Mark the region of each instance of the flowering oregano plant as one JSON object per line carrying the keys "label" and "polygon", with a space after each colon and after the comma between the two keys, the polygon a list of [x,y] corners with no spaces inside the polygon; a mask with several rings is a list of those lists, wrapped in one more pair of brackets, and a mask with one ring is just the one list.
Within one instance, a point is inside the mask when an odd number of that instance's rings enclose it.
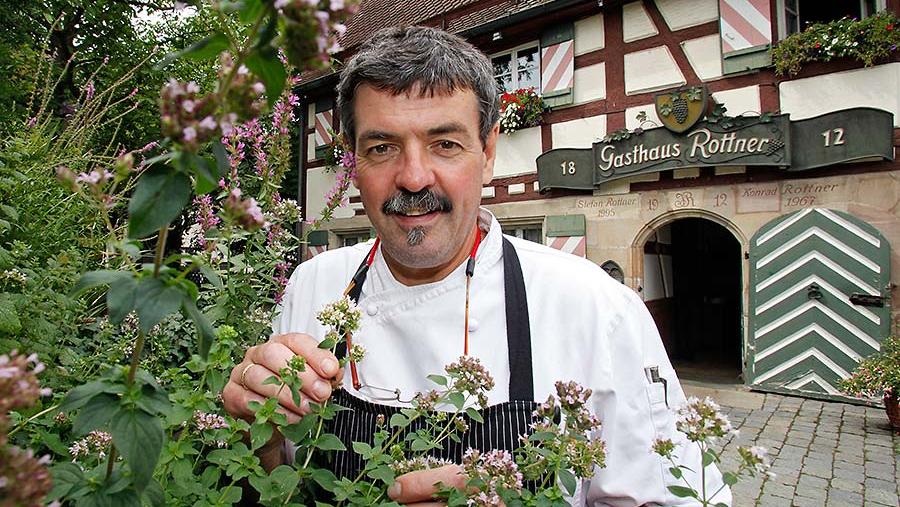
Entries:
{"label": "flowering oregano plant", "polygon": [[[684,484],[669,485],[669,490],[678,497],[689,497],[697,500],[704,506],[724,507],[725,503],[716,501],[718,496],[726,486],[734,486],[742,475],[760,475],[772,477],[766,449],[758,446],[738,447],[738,453],[741,460],[737,470],[733,472],[727,471],[723,473],[723,484],[715,491],[707,491],[707,467],[720,462],[720,455],[714,448],[721,439],[738,436],[738,430],[733,427],[726,415],[722,413],[718,404],[709,397],[702,399],[690,397],[685,405],[678,409],[676,416],[676,429],[685,435],[689,445],[695,445],[700,449],[702,460],[702,467],[698,472],[678,463],[678,450],[675,443],[669,439],[660,439],[654,442],[651,450],[671,462],[670,473]],[[685,472],[689,472],[694,475],[696,482],[692,481]]]}
{"label": "flowering oregano plant", "polygon": [[881,397],[897,399],[900,395],[900,340],[896,337],[890,336],[881,343],[881,350],[860,361],[850,377],[839,382],[839,386],[844,392],[856,396],[871,398],[877,398]]}

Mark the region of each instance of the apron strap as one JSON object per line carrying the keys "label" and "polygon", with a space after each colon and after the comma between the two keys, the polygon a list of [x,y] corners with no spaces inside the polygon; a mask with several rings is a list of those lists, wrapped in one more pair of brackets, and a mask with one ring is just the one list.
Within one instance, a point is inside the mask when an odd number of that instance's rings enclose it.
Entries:
{"label": "apron strap", "polygon": [[503,248],[504,282],[508,349],[510,373],[509,396],[510,401],[534,401],[533,371],[529,315],[524,280],[519,259],[512,244],[507,238],[503,236]]}
{"label": "apron strap", "polygon": [[[533,372],[529,315],[524,280],[519,259],[511,242],[503,236],[504,287],[507,335],[508,357],[510,370],[509,397],[510,401],[534,401]],[[348,295],[352,301],[358,302],[367,273],[367,259],[364,258],[353,279],[357,282]],[[335,353],[338,358],[343,358],[346,354],[346,343],[342,342],[337,347]]]}

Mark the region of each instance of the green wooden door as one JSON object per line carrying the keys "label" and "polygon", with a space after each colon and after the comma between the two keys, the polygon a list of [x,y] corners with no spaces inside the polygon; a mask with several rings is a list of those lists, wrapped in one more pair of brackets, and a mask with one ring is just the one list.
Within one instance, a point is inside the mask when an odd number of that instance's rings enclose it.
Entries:
{"label": "green wooden door", "polygon": [[748,377],[750,385],[759,390],[790,393],[828,399],[841,398],[836,381],[848,376],[860,359],[878,350],[890,327],[890,299],[884,299],[882,308],[870,296],[883,296],[890,281],[889,244],[875,228],[847,213],[825,209],[807,209],[775,219],[763,227],[751,238],[750,260],[750,323]]}

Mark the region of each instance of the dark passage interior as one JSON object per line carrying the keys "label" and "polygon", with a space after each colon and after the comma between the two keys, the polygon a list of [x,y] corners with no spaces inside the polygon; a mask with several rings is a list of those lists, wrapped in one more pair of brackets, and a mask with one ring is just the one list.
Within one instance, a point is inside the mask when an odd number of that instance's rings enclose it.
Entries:
{"label": "dark passage interior", "polygon": [[720,383],[741,383],[741,281],[741,252],[739,242],[727,229],[711,221],[700,218],[683,218],[668,224],[663,234],[657,234],[652,248],[645,248],[645,271],[653,269],[656,262],[662,290],[661,298],[648,303],[661,331],[669,355],[681,379]]}

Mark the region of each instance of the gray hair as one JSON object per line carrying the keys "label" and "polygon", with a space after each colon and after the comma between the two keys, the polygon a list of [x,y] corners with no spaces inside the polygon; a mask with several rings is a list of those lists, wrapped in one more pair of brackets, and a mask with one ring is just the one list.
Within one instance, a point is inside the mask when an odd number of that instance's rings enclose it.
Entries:
{"label": "gray hair", "polygon": [[417,85],[422,96],[440,93],[452,93],[457,90],[470,90],[476,95],[479,105],[480,128],[479,133],[482,144],[486,143],[487,137],[499,118],[498,92],[490,61],[484,54],[462,38],[434,28],[413,26],[409,27],[392,27],[379,30],[363,45],[342,71],[338,91],[338,103],[341,125],[346,141],[355,146],[356,129],[353,114],[355,92],[362,83],[397,95],[410,92]]}

